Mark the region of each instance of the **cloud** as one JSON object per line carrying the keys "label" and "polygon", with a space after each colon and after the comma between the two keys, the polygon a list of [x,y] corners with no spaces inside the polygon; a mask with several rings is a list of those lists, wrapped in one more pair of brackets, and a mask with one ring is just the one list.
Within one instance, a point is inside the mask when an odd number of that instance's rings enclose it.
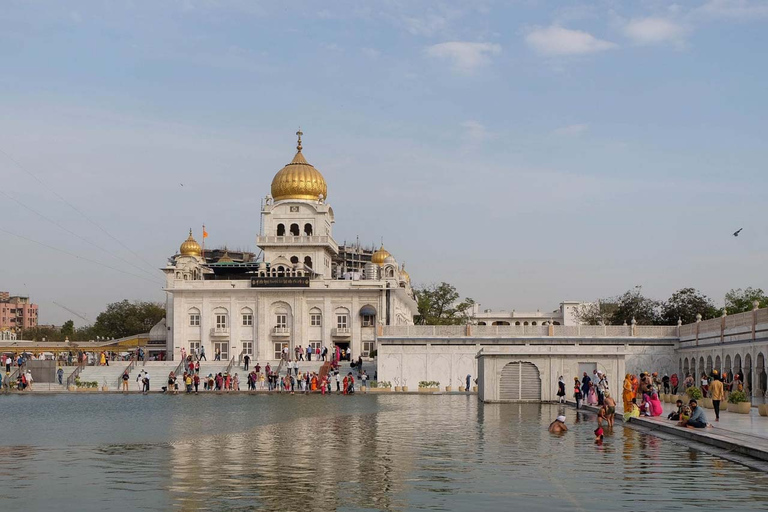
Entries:
{"label": "cloud", "polygon": [[645,45],[672,43],[682,44],[684,38],[688,31],[684,26],[664,18],[660,18],[648,17],[649,18],[631,19],[624,27],[624,34],[636,44]]}
{"label": "cloud", "polygon": [[380,51],[373,48],[368,48],[366,47],[361,49],[362,54],[366,57],[370,59],[374,59],[378,58],[381,54],[381,52]]}
{"label": "cloud", "polygon": [[431,57],[451,62],[453,69],[462,73],[470,73],[482,66],[489,64],[493,55],[498,55],[501,51],[501,46],[494,43],[488,43],[466,42],[456,41],[441,43],[430,46],[425,49],[426,54]]}
{"label": "cloud", "polygon": [[763,0],[754,1],[752,0],[709,0],[696,11],[711,17],[736,19],[741,20],[751,20],[757,18],[768,17],[768,4]]}
{"label": "cloud", "polygon": [[588,124],[574,124],[555,129],[552,133],[553,135],[560,136],[575,137],[580,135],[584,133],[588,130]]}
{"label": "cloud", "polygon": [[414,35],[431,36],[446,29],[448,25],[448,20],[446,17],[439,15],[431,15],[421,18],[404,16],[400,19],[408,32]]}
{"label": "cloud", "polygon": [[462,136],[465,146],[473,148],[478,146],[485,141],[495,137],[483,124],[475,120],[469,120],[460,124],[463,131]]}
{"label": "cloud", "polygon": [[584,31],[567,29],[557,25],[544,28],[535,28],[528,33],[525,38],[526,43],[538,53],[545,55],[579,55],[599,52],[615,48],[619,45],[612,42],[599,39]]}

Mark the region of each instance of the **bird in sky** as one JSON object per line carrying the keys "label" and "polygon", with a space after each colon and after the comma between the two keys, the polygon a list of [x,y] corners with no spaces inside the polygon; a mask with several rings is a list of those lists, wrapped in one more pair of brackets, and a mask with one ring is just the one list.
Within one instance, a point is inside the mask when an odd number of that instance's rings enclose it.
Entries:
{"label": "bird in sky", "polygon": [[184,184],[182,183],[179,184],[183,187],[184,187]]}
{"label": "bird in sky", "polygon": [[734,238],[735,237],[738,237],[743,228],[739,228],[738,230],[733,233]]}

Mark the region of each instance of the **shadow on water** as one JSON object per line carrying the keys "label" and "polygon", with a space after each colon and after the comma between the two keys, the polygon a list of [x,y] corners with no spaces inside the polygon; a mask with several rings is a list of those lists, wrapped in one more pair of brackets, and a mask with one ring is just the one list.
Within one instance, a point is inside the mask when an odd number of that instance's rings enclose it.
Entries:
{"label": "shadow on water", "polygon": [[[0,466],[0,489],[10,504],[33,510],[51,508],[64,497],[79,510],[120,510],[139,508],[150,510],[509,510],[512,503],[528,511],[557,509],[570,510],[660,509],[695,510],[701,486],[714,485],[714,475],[728,474],[729,486],[706,498],[709,506],[724,510],[766,509],[765,475],[741,468],[730,472],[725,461],[620,426],[607,434],[601,446],[594,442],[595,415],[554,405],[522,404],[483,405],[468,396],[292,396],[104,397],[36,397],[23,431],[9,431],[7,420],[0,420],[3,435],[0,458],[14,463]],[[557,414],[566,414],[569,431],[560,436],[548,433],[547,426]]]}

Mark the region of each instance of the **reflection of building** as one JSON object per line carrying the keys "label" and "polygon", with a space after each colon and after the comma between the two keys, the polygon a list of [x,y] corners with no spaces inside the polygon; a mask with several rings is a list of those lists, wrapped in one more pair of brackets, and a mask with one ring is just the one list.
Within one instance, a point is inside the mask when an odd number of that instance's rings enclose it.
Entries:
{"label": "reflection of building", "polygon": [[354,357],[368,355],[374,349],[376,325],[411,325],[417,310],[408,274],[383,247],[372,253],[353,247],[340,248],[332,235],[334,211],[326,201],[328,191],[323,175],[303,158],[300,134],[295,159],[275,175],[261,212],[262,230],[256,241],[264,257],[258,261],[245,257],[233,258],[226,249],[215,263],[203,260],[201,248],[191,234],[166,268],[168,297],[167,308],[168,350],[177,359],[183,346],[187,351],[204,347],[208,358],[218,351],[225,360],[244,352],[251,354],[258,360],[277,359],[282,349],[307,346],[349,349]]}
{"label": "reflection of building", "polygon": [[0,330],[19,330],[36,327],[38,324],[38,305],[30,302],[29,297],[15,296],[10,296],[9,292],[0,292]]}

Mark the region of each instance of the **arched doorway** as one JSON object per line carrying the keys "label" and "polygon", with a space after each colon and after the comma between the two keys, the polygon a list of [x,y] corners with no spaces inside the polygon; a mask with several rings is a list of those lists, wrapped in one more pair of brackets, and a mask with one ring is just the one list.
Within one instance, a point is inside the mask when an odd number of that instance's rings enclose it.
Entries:
{"label": "arched doorway", "polygon": [[757,366],[758,388],[758,396],[764,396],[768,387],[768,375],[766,375],[765,364],[765,359],[763,353],[758,353],[757,358]]}
{"label": "arched doorway", "polygon": [[503,401],[541,401],[541,382],[539,370],[535,365],[529,362],[518,361],[507,364],[502,370],[500,380],[500,389],[499,398]]}

